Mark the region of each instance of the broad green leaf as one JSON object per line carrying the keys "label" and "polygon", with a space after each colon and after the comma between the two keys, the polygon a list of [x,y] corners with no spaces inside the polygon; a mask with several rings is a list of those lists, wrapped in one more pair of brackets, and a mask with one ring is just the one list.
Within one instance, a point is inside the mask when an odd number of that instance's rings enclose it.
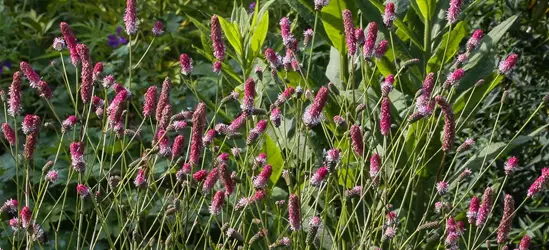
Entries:
{"label": "broad green leaf", "polygon": [[454,55],[458,52],[460,43],[463,38],[467,35],[467,30],[465,26],[465,22],[459,22],[451,32],[445,34],[433,56],[429,59],[427,67],[427,72],[434,72],[439,70],[440,66],[445,64],[453,59]]}
{"label": "broad green leaf", "polygon": [[325,75],[329,80],[337,86],[340,90],[344,90],[344,87],[341,80],[340,55],[339,51],[334,47],[332,46],[330,49],[330,60],[327,66]]}
{"label": "broad green leaf", "polygon": [[260,18],[260,20],[252,35],[251,42],[250,46],[252,51],[252,55],[257,55],[260,51],[263,44],[266,38],[268,29],[269,21],[269,13],[267,10]]}
{"label": "broad green leaf", "polygon": [[275,186],[278,180],[282,173],[284,162],[279,148],[275,142],[270,136],[269,134],[264,134],[264,141],[263,150],[267,156],[267,164],[272,165],[272,173],[270,179],[272,186]]}
{"label": "broad green leaf", "polygon": [[227,39],[239,57],[243,54],[242,51],[241,35],[239,30],[236,24],[230,22],[223,18],[219,16],[219,20],[224,34]]}
{"label": "broad green leaf", "polygon": [[420,12],[421,13],[417,13],[422,17],[424,21],[430,21],[432,18],[434,12],[435,6],[435,2],[432,0],[416,0],[415,2]]}
{"label": "broad green leaf", "polygon": [[[323,8],[321,13],[322,21],[325,30],[333,46],[342,54],[344,54],[346,50],[345,40],[345,36],[343,30],[342,11],[347,8],[343,0],[332,0],[328,5]],[[355,15],[357,13],[352,13]]]}

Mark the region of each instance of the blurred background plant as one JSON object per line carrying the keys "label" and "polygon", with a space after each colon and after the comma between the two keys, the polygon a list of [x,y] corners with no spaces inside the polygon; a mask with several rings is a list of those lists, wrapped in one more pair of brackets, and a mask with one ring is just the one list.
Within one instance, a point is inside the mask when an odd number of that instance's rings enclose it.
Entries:
{"label": "blurred background plant", "polygon": [[[293,32],[301,38],[301,29],[314,26],[314,14],[302,9],[305,2],[312,6],[312,1],[278,0],[269,6],[268,32],[262,47],[247,57],[240,55],[231,55],[234,59],[240,56],[243,60],[230,60],[222,67],[226,74],[223,89],[218,89],[216,74],[212,72],[212,52],[208,51],[210,15],[215,14],[228,20],[240,20],[233,7],[243,6],[253,13],[254,8],[249,8],[251,1],[211,1],[205,0],[157,1],[138,1],[139,19],[145,21],[140,24],[139,41],[132,48],[132,54],[137,57],[133,62],[132,85],[143,94],[147,87],[154,84],[158,85],[168,75],[175,86],[172,93],[174,110],[182,110],[197,106],[199,99],[215,101],[220,93],[226,93],[236,86],[241,86],[247,76],[253,75],[253,67],[242,67],[242,64],[256,64],[267,67],[260,59],[264,47],[271,47],[280,52],[284,46],[279,36],[278,20],[284,16],[296,17],[291,27],[300,27]],[[18,1],[0,0],[0,32],[3,38],[0,42],[0,88],[7,89],[20,60],[29,61],[37,72],[49,79],[53,89],[57,89],[53,103],[60,108],[57,112],[63,116],[71,114],[72,107],[60,105],[71,101],[62,88],[56,88],[55,83],[62,83],[62,70],[58,52],[54,51],[51,46],[53,39],[61,35],[58,28],[61,21],[68,22],[77,35],[79,42],[87,44],[93,52],[93,60],[105,62],[105,73],[114,75],[117,80],[127,85],[129,81],[128,72],[129,37],[124,31],[122,18],[126,6],[124,1],[66,1],[62,0]],[[467,26],[481,28],[486,32],[516,15],[517,19],[493,49],[495,63],[502,61],[510,52],[520,54],[519,66],[483,101],[478,112],[469,119],[469,123],[457,138],[478,138],[475,148],[486,150],[501,150],[501,145],[493,142],[501,142],[513,136],[533,112],[548,89],[549,26],[547,22],[547,1],[497,1],[487,0],[468,11]],[[540,167],[549,164],[547,127],[549,110],[545,108],[527,125],[526,132],[541,128],[540,132],[530,137],[519,137],[523,146],[516,146],[504,155],[518,155],[522,167],[508,183],[504,191],[520,198],[539,172]],[[549,198],[544,198],[530,204],[516,216],[515,242],[520,239],[519,234],[525,231],[534,236],[533,242],[541,248],[549,239]],[[314,45],[311,74],[312,81],[323,85],[335,77],[345,79],[345,73],[332,72],[331,61],[340,56],[331,52],[330,32],[338,32],[333,30],[318,31],[318,37]],[[194,75],[199,77],[195,85],[195,93],[180,81],[179,55],[184,52],[194,59]],[[35,94],[24,91],[23,114],[45,112],[52,121],[53,116]],[[398,0],[396,13],[407,18],[407,23],[421,23],[420,17],[413,10],[418,7],[407,0]],[[0,184],[0,201],[15,196],[15,190],[10,190],[8,181],[14,178],[15,170],[3,167],[0,178],[5,184]],[[503,156],[477,185],[483,187],[501,181],[504,161]],[[48,141],[37,154],[37,165],[44,164],[55,152],[57,145]],[[490,142],[495,116],[500,108],[500,99],[505,89],[508,96],[499,117],[498,131]],[[163,21],[166,33],[154,38],[150,31],[157,20]],[[13,161],[7,152],[0,156],[0,165],[9,166]],[[268,85],[266,95],[275,100],[279,89]],[[288,83],[298,81],[298,74],[288,74],[283,79]],[[469,158],[463,157],[456,160],[456,165],[465,164]],[[362,13],[361,22],[370,21],[366,13]],[[55,132],[45,132],[55,142]],[[324,138],[316,150],[320,151],[326,142]],[[71,242],[61,240],[61,247],[68,246]],[[136,66],[140,56],[145,54],[145,58]],[[69,74],[75,74],[74,69],[69,67]],[[61,184],[56,192],[61,193],[63,188]],[[5,230],[1,237],[10,237]],[[414,25],[409,26],[416,33],[423,29],[414,30]],[[233,108],[229,114],[236,113],[237,108]],[[268,1],[261,1],[260,6],[264,6]],[[407,45],[413,44],[412,40],[406,40]],[[307,53],[300,45],[300,52]],[[65,235],[65,239],[71,239],[70,235]],[[67,176],[66,170],[60,176]]]}

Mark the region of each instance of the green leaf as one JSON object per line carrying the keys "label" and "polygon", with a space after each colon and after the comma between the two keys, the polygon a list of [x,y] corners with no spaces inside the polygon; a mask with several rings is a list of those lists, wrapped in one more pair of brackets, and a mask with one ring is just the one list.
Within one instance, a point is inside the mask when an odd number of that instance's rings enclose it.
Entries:
{"label": "green leaf", "polygon": [[267,10],[260,18],[260,20],[252,35],[250,47],[251,47],[252,55],[257,55],[260,51],[263,44],[266,38],[268,29],[269,21],[269,13]]}
{"label": "green leaf", "polygon": [[415,3],[416,3],[420,13],[417,13],[422,17],[424,21],[429,21],[431,20],[434,13],[435,8],[435,4],[433,0],[416,0]]}
{"label": "green leaf", "polygon": [[340,62],[341,60],[340,55],[338,51],[333,45],[330,49],[330,60],[327,66],[325,75],[329,80],[337,86],[340,90],[345,89],[343,85],[342,86],[341,75]]}
{"label": "green leaf", "polygon": [[242,47],[241,39],[241,35],[237,25],[228,21],[222,17],[218,16],[221,26],[225,36],[239,57],[243,54]]}
{"label": "green leaf", "polygon": [[346,49],[345,41],[345,37],[343,29],[342,11],[347,8],[343,0],[332,0],[328,5],[322,8],[321,15],[322,22],[329,39],[334,47],[341,53],[345,53]]}
{"label": "green leaf", "polygon": [[264,134],[264,141],[263,150],[267,156],[267,164],[272,165],[272,173],[270,179],[272,186],[275,186],[278,180],[282,173],[283,167],[284,162],[279,148],[269,134]]}
{"label": "green leaf", "polygon": [[467,30],[465,26],[465,22],[459,22],[452,31],[445,34],[433,56],[429,59],[427,67],[427,72],[434,72],[439,70],[440,66],[445,64],[453,59],[454,55],[458,52],[460,43],[463,38],[467,35]]}

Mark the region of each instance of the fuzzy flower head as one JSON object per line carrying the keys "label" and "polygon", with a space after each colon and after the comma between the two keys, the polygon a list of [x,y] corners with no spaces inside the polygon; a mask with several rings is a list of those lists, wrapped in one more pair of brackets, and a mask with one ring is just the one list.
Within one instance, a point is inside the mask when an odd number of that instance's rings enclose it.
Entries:
{"label": "fuzzy flower head", "polygon": [[221,27],[218,16],[214,14],[211,18],[211,37],[213,44],[214,53],[214,57],[219,61],[223,61],[225,58],[225,49],[222,37],[222,32]]}
{"label": "fuzzy flower head", "polygon": [[156,21],[152,29],[152,31],[153,35],[158,36],[162,35],[164,32],[164,23],[163,25],[162,21]]}
{"label": "fuzzy flower head", "polygon": [[476,221],[478,213],[480,202],[479,198],[476,196],[474,196],[471,200],[469,204],[469,209],[466,214],[467,217],[470,224],[474,224]]}
{"label": "fuzzy flower head", "polygon": [[527,197],[532,197],[536,195],[546,188],[549,183],[549,168],[543,168],[541,172],[541,175],[532,183],[527,192]]}
{"label": "fuzzy flower head", "polygon": [[29,228],[30,225],[31,227],[32,221],[32,211],[29,207],[25,206],[21,209],[20,215],[21,225],[24,228]]}
{"label": "fuzzy flower head", "polygon": [[439,195],[443,195],[447,193],[448,191],[449,186],[447,182],[443,181],[439,182],[438,182],[436,186],[437,191]]}
{"label": "fuzzy flower head", "polygon": [[350,129],[350,133],[351,141],[352,148],[355,153],[360,156],[363,156],[364,152],[364,145],[362,132],[359,126],[355,125],[352,125]]}
{"label": "fuzzy flower head", "polygon": [[314,0],[314,9],[315,11],[319,11],[324,7],[328,5],[330,1],[328,0]]}
{"label": "fuzzy flower head", "polygon": [[389,135],[391,127],[391,112],[390,114],[391,108],[391,103],[389,98],[385,96],[382,100],[381,107],[380,127],[380,131],[383,136],[385,136]]}
{"label": "fuzzy flower head", "polygon": [[2,126],[2,131],[5,138],[8,141],[9,145],[15,145],[16,141],[15,132],[8,123],[3,123]]}
{"label": "fuzzy flower head", "polygon": [[284,17],[279,21],[283,43],[286,47],[287,48],[291,47],[295,40],[295,39],[290,30],[290,27],[291,23],[288,17]]}
{"label": "fuzzy flower head", "polygon": [[375,46],[377,38],[378,27],[376,22],[370,22],[367,28],[366,42],[365,43],[363,49],[363,53],[365,58],[368,59],[373,57],[375,52]]}
{"label": "fuzzy flower head", "polygon": [[202,135],[204,131],[206,124],[206,107],[204,103],[199,103],[194,113],[192,118],[193,124],[191,136],[190,153],[189,163],[192,165],[196,165],[200,162],[201,154],[203,147]]}
{"label": "fuzzy flower head", "polygon": [[432,72],[430,72],[426,77],[423,82],[422,87],[423,96],[430,97],[432,91],[434,87],[435,79],[435,74]]}
{"label": "fuzzy flower head", "polygon": [[456,127],[454,114],[452,109],[444,97],[440,96],[435,96],[435,100],[440,107],[444,115],[444,130],[442,148],[444,152],[449,152],[453,145],[455,138],[455,127]]}
{"label": "fuzzy flower head", "polygon": [[322,114],[322,110],[326,104],[328,99],[328,95],[329,91],[326,87],[321,87],[318,92],[312,104],[308,106],[305,110],[303,117],[303,122],[309,127],[313,127],[319,124],[324,118]]}
{"label": "fuzzy flower head", "polygon": [[240,106],[242,111],[248,114],[252,114],[254,110],[254,100],[256,93],[255,88],[255,84],[254,80],[250,76],[245,83],[244,88],[244,95],[241,106]]}
{"label": "fuzzy flower head", "polygon": [[66,132],[67,131],[74,127],[75,125],[78,121],[77,117],[73,115],[72,115],[63,121],[62,126],[62,131]]}
{"label": "fuzzy flower head", "polygon": [[262,170],[259,175],[254,178],[253,179],[253,184],[256,189],[263,188],[267,185],[270,177],[272,173],[272,166],[270,165],[266,165]]}
{"label": "fuzzy flower head", "polygon": [[456,150],[457,153],[460,153],[468,150],[473,146],[475,145],[475,141],[473,139],[469,138],[467,138]]}
{"label": "fuzzy flower head", "polygon": [[94,67],[93,69],[93,73],[92,78],[94,83],[96,83],[100,81],[100,77],[103,72],[104,68],[104,66],[102,62],[97,62]]}
{"label": "fuzzy flower head", "polygon": [[386,27],[391,28],[393,24],[394,20],[396,20],[395,9],[395,4],[392,2],[386,3],[383,17],[383,23],[384,23]]}
{"label": "fuzzy flower head", "polygon": [[21,109],[22,91],[21,93],[22,83],[22,75],[21,71],[17,71],[13,74],[12,83],[9,88],[9,90],[8,111],[7,109],[8,114],[14,117],[18,114],[20,113]]}
{"label": "fuzzy flower head", "polygon": [[526,235],[521,239],[518,250],[528,250],[530,246],[531,240],[530,236]]}
{"label": "fuzzy flower head", "polygon": [[515,156],[511,156],[505,163],[504,168],[506,175],[509,175],[516,170],[517,165],[518,167],[519,162],[517,157]]}
{"label": "fuzzy flower head", "polygon": [[18,207],[18,201],[13,199],[9,199],[5,201],[5,202],[0,208],[0,212],[3,213],[7,213],[10,215],[16,215]]}
{"label": "fuzzy flower head", "polygon": [[444,83],[443,87],[446,88],[456,86],[463,77],[465,73],[466,72],[462,69],[461,68],[457,69],[449,75],[445,82]]}
{"label": "fuzzy flower head", "polygon": [[86,185],[80,184],[78,184],[76,188],[76,190],[78,194],[81,198],[87,198],[89,195],[89,189]]}
{"label": "fuzzy flower head", "polygon": [[329,166],[333,165],[334,166],[338,164],[340,162],[341,158],[340,150],[336,148],[331,148],[333,149],[329,149],[326,153],[325,151],[325,164]]}
{"label": "fuzzy flower head", "polygon": [[215,61],[212,66],[212,71],[217,74],[219,74],[222,70],[222,65],[221,61]]}
{"label": "fuzzy flower head", "polygon": [[198,182],[201,182],[206,179],[206,178],[208,174],[207,170],[203,169],[198,171],[193,174],[193,179]]}
{"label": "fuzzy flower head", "polygon": [[276,69],[281,63],[277,54],[272,48],[267,48],[264,53],[265,58],[269,64],[272,69]]}
{"label": "fuzzy flower head", "polygon": [[80,60],[78,53],[76,49],[77,41],[69,25],[65,22],[61,22],[60,24],[60,28],[62,35],[63,33],[64,40],[69,50],[72,63],[75,66],[77,66]]}
{"label": "fuzzy flower head", "polygon": [[136,14],[136,0],[127,0],[126,3],[126,9],[124,19],[126,31],[128,35],[131,35],[136,33],[138,29],[138,25],[139,25]]}
{"label": "fuzzy flower head", "polygon": [[145,95],[145,99],[143,109],[143,115],[144,117],[148,117],[152,116],[156,108],[157,102],[157,88],[156,86],[152,86],[150,87],[149,87]]}
{"label": "fuzzy flower head", "polygon": [[317,186],[319,186],[325,181],[329,173],[328,170],[328,168],[324,166],[321,166],[311,178],[310,181],[311,185],[319,187]]}
{"label": "fuzzy flower head", "polygon": [[225,196],[223,191],[219,190],[220,191],[217,191],[212,200],[212,202],[209,210],[212,215],[216,215],[220,214],[223,204],[224,204]]}
{"label": "fuzzy flower head", "polygon": [[344,29],[349,57],[355,55],[356,51],[357,51],[356,44],[355,32],[352,13],[350,10],[346,9],[342,12],[343,19]]}
{"label": "fuzzy flower head", "polygon": [[213,168],[208,174],[206,178],[205,179],[202,190],[202,192],[207,195],[217,182],[219,178],[219,172],[217,168]]}
{"label": "fuzzy flower head", "polygon": [[84,172],[86,167],[84,159],[84,155],[85,145],[83,142],[74,142],[70,144],[71,164],[73,168],[76,172],[80,173]]}
{"label": "fuzzy flower head", "polygon": [[497,232],[497,243],[499,244],[503,244],[507,239],[509,232],[511,228],[512,219],[515,208],[515,205],[513,197],[511,195],[507,194],[504,199],[504,209],[503,216],[498,227]]}
{"label": "fuzzy flower head", "polygon": [[477,227],[482,226],[486,221],[489,215],[492,203],[493,193],[492,189],[490,187],[486,188],[482,197],[482,201],[479,207],[478,213],[477,216],[476,223],[475,223]]}
{"label": "fuzzy flower head", "polygon": [[466,47],[468,52],[470,52],[477,48],[480,44],[482,37],[483,39],[484,34],[482,30],[480,29],[478,29],[474,31],[471,37],[467,42]]}
{"label": "fuzzy flower head", "polygon": [[271,122],[273,123],[274,127],[279,127],[281,125],[282,117],[283,117],[281,112],[279,108],[273,108],[275,109],[271,110],[270,117]]}
{"label": "fuzzy flower head", "polygon": [[288,212],[290,227],[291,230],[296,231],[300,230],[301,228],[300,202],[298,197],[294,194],[291,194],[289,198],[288,205]]}
{"label": "fuzzy flower head", "polygon": [[62,37],[55,37],[52,46],[54,50],[59,51],[63,50],[66,46],[65,41]]}
{"label": "fuzzy flower head", "polygon": [[501,74],[506,74],[512,70],[515,66],[518,60],[518,55],[516,54],[512,54],[508,56],[504,61],[500,62],[498,69],[498,73]]}
{"label": "fuzzy flower head", "polygon": [[24,134],[27,135],[31,134],[38,131],[39,130],[40,122],[40,117],[36,115],[32,115],[28,114],[29,115],[26,115],[22,123],[22,129]]}
{"label": "fuzzy flower head", "polygon": [[347,121],[341,116],[337,115],[333,117],[333,120],[337,127],[346,127],[347,125]]}
{"label": "fuzzy flower head", "polygon": [[210,145],[214,143],[215,136],[217,135],[217,131],[213,129],[209,129],[205,134],[203,137],[203,142],[204,146]]}
{"label": "fuzzy flower head", "polygon": [[182,152],[184,147],[185,140],[183,136],[184,135],[179,135],[175,137],[172,148],[172,160],[173,160],[180,155],[181,155]]}
{"label": "fuzzy flower head", "polygon": [[376,58],[380,58],[384,56],[388,49],[388,41],[386,40],[382,40],[377,46],[375,49],[375,56]]}
{"label": "fuzzy flower head", "polygon": [[354,32],[356,43],[358,46],[362,46],[364,44],[365,40],[364,30],[362,28],[358,27],[356,27]]}
{"label": "fuzzy flower head", "polygon": [[447,12],[447,21],[451,24],[455,23],[457,20],[460,14],[462,5],[463,4],[463,0],[451,0],[450,2],[450,6]]}
{"label": "fuzzy flower head", "polygon": [[305,48],[311,40],[314,33],[314,31],[310,28],[309,28],[304,31],[304,37],[303,44]]}
{"label": "fuzzy flower head", "polygon": [[45,176],[45,180],[51,182],[51,183],[55,183],[58,179],[59,178],[58,171],[54,170],[49,170],[47,174]]}
{"label": "fuzzy flower head", "polygon": [[180,59],[181,73],[186,76],[190,75],[192,73],[193,69],[192,63],[193,63],[192,59],[186,54],[184,53],[180,55]]}
{"label": "fuzzy flower head", "polygon": [[41,80],[40,76],[36,73],[30,64],[24,61],[21,61],[20,64],[20,69],[24,74],[27,79],[30,83],[30,86],[33,88],[37,88],[37,85],[40,80]]}

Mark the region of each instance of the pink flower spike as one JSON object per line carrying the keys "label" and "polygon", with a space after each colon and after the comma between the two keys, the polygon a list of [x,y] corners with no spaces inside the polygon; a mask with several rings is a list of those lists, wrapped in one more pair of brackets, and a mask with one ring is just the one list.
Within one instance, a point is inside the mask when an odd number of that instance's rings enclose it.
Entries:
{"label": "pink flower spike", "polygon": [[265,120],[260,120],[256,125],[256,127],[250,131],[246,143],[248,145],[250,145],[257,141],[258,138],[263,134],[266,129],[267,125],[267,121]]}
{"label": "pink flower spike", "polygon": [[502,244],[507,240],[509,231],[510,232],[513,215],[515,208],[514,204],[514,200],[511,195],[507,194],[504,199],[504,209],[503,216],[497,230],[497,242],[498,244]]}
{"label": "pink flower spike", "polygon": [[4,135],[4,136],[10,145],[15,145],[16,141],[15,137],[15,133],[14,131],[8,123],[3,123],[2,126],[2,131]]}
{"label": "pink flower spike", "polygon": [[209,129],[205,134],[203,137],[203,145],[205,146],[213,144],[214,142],[215,137],[217,134],[216,130],[213,129]]}
{"label": "pink flower spike", "polygon": [[65,132],[73,128],[78,121],[77,117],[73,115],[72,115],[63,121],[62,126],[62,131]]}
{"label": "pink flower spike", "polygon": [[362,28],[358,27],[356,27],[354,33],[357,46],[363,46],[365,42],[365,38],[364,31]]}
{"label": "pink flower spike", "polygon": [[315,98],[313,103],[306,108],[303,117],[303,123],[309,127],[313,127],[319,124],[323,119],[322,110],[327,103],[328,97],[329,92],[327,88],[323,86],[319,90]]}
{"label": "pink flower spike", "polygon": [[450,6],[447,12],[447,21],[451,24],[455,23],[460,14],[461,10],[461,7],[463,3],[463,0],[451,0],[450,2]]}
{"label": "pink flower spike", "polygon": [[84,44],[77,44],[76,48],[79,56],[82,63],[81,80],[80,92],[82,101],[87,104],[90,101],[93,83],[93,66],[91,60],[89,48]]}
{"label": "pink flower spike", "polygon": [[26,229],[27,227],[28,229],[30,225],[31,227],[32,221],[32,211],[29,207],[25,206],[24,206],[21,211],[20,214],[21,226]]}
{"label": "pink flower spike", "polygon": [[485,189],[482,199],[482,201],[479,208],[477,216],[476,225],[478,227],[484,225],[489,215],[492,203],[492,199],[493,193],[492,189],[489,187]]}
{"label": "pink flower spike", "polygon": [[519,164],[518,159],[516,156],[511,156],[506,162],[504,168],[506,175],[509,175],[516,170],[516,168],[518,165]]}
{"label": "pink flower spike", "polygon": [[439,182],[438,182],[436,186],[437,191],[439,195],[443,195],[447,193],[448,191],[449,186],[447,182],[443,181]]}
{"label": "pink flower spike", "polygon": [[301,229],[300,203],[299,199],[295,194],[291,194],[289,198],[288,205],[288,213],[290,226],[290,230],[297,231]]}
{"label": "pink flower spike", "polygon": [[377,38],[378,27],[376,22],[370,22],[367,28],[367,32],[366,41],[364,45],[363,52],[365,58],[368,59],[374,56],[375,49],[375,45]]}
{"label": "pink flower spike", "polygon": [[41,121],[39,116],[35,115],[27,114],[29,115],[26,115],[22,123],[22,129],[24,134],[27,135],[31,134],[38,131],[40,126]]}
{"label": "pink flower spike", "polygon": [[308,29],[304,31],[304,39],[303,43],[304,47],[307,47],[308,44],[311,40],[314,33],[312,29],[310,28],[308,28]]}
{"label": "pink flower spike", "polygon": [[499,75],[500,74],[506,74],[510,72],[515,66],[518,60],[518,55],[516,54],[512,54],[508,56],[504,61],[500,62],[498,70]]}
{"label": "pink flower spike", "polygon": [[59,178],[58,171],[54,170],[49,170],[45,176],[45,180],[51,182],[51,183],[55,183],[58,179]]}
{"label": "pink flower spike", "polygon": [[144,169],[140,168],[138,171],[136,178],[134,179],[134,183],[137,188],[146,188],[148,184],[146,174]]}
{"label": "pink flower spike", "polygon": [[281,125],[282,117],[283,117],[279,108],[273,108],[275,109],[271,110],[270,117],[271,122],[273,123],[274,127],[279,127]]}
{"label": "pink flower spike", "polygon": [[30,160],[31,160],[35,150],[37,142],[38,142],[38,136],[37,132],[35,133],[34,133],[27,135],[24,147],[24,153],[25,159]]}
{"label": "pink flower spike", "polygon": [[278,56],[276,52],[271,48],[267,48],[264,53],[265,59],[269,62],[270,66],[272,69],[276,69],[280,64]]}
{"label": "pink flower spike", "polygon": [[289,100],[295,92],[295,89],[292,87],[290,86],[286,88],[283,93],[279,95],[277,99],[274,103],[275,106],[277,107],[281,106]]}
{"label": "pink flower spike", "polygon": [[430,72],[426,77],[423,83],[422,87],[423,95],[429,98],[434,87],[435,80],[435,76],[433,72]]}
{"label": "pink flower spike", "polygon": [[443,88],[445,88],[446,89],[451,87],[456,86],[463,77],[465,73],[466,72],[462,69],[461,68],[457,69],[449,75],[445,82],[444,81]]}
{"label": "pink flower spike", "polygon": [[321,11],[323,7],[327,6],[328,5],[330,0],[314,0],[314,10],[317,11]]}
{"label": "pink flower spike", "polygon": [[389,135],[391,127],[391,112],[390,114],[391,108],[391,103],[389,98],[385,96],[382,100],[381,107],[380,129],[381,135],[385,136]]}
{"label": "pink flower spike", "polygon": [[376,58],[380,58],[384,56],[388,49],[388,41],[386,40],[382,40],[377,46],[375,50],[375,56]]}
{"label": "pink flower spike", "polygon": [[469,209],[466,215],[470,224],[474,224],[476,221],[478,213],[480,202],[479,198],[476,196],[474,196],[471,200],[469,204]]}
{"label": "pink flower spike", "polygon": [[226,196],[230,196],[234,191],[235,186],[235,182],[232,180],[230,171],[229,171],[227,163],[226,164],[225,162],[220,164],[218,168],[219,174],[219,176],[224,185],[225,189],[225,194]]}
{"label": "pink flower spike", "polygon": [[212,200],[212,202],[210,206],[210,212],[212,215],[216,215],[220,214],[222,207],[224,203],[225,197],[224,193],[222,190],[218,190],[220,191],[217,191]]}
{"label": "pink flower spike", "polygon": [[480,44],[481,40],[482,39],[484,35],[482,30],[480,29],[478,29],[474,31],[471,37],[467,42],[466,47],[468,52],[470,52],[477,48]]}
{"label": "pink flower spike", "polygon": [[82,142],[74,142],[70,144],[71,164],[74,170],[79,173],[83,173],[85,171],[86,167],[83,154],[85,149],[85,144]]}
{"label": "pink flower spike", "polygon": [[20,64],[20,69],[24,74],[29,82],[30,82],[30,86],[33,88],[37,88],[37,85],[40,80],[41,80],[40,76],[36,73],[30,64],[24,61],[21,61]]}
{"label": "pink flower spike", "polygon": [[89,189],[86,185],[80,184],[78,184],[76,188],[76,190],[80,197],[83,198],[83,199],[88,197],[89,195]]}
{"label": "pink flower spike", "polygon": [[284,44],[286,48],[288,48],[292,47],[293,42],[294,44],[295,39],[291,33],[290,28],[291,23],[288,17],[282,17],[279,23],[280,25],[282,39]]}
{"label": "pink flower spike", "polygon": [[373,153],[371,157],[370,158],[370,163],[369,174],[371,178],[375,181],[378,179],[378,174],[380,170],[381,166],[381,158],[378,153]]}
{"label": "pink flower spike", "polygon": [[220,61],[216,61],[213,63],[212,70],[213,72],[217,74],[219,74],[222,70],[222,63]]}
{"label": "pink flower spike", "polygon": [[363,156],[364,152],[364,145],[362,132],[359,126],[355,125],[352,125],[350,129],[351,144],[354,152],[359,156]]}
{"label": "pink flower spike", "polygon": [[207,195],[214,186],[219,178],[218,170],[217,168],[213,168],[208,174],[204,182],[202,190],[202,192]]}
{"label": "pink flower spike", "polygon": [[390,2],[385,5],[384,15],[383,16],[383,21],[386,27],[391,28],[393,24],[393,21],[396,20],[395,9],[395,4],[391,2]]}
{"label": "pink flower spike", "polygon": [[164,24],[160,21],[156,21],[152,29],[152,32],[154,36],[159,36],[163,34],[164,32]]}
{"label": "pink flower spike", "polygon": [[525,235],[521,240],[519,246],[519,250],[529,250],[530,244],[531,242],[531,238],[527,235]]}
{"label": "pink flower spike", "polygon": [[242,111],[248,114],[252,114],[254,110],[254,99],[256,94],[255,89],[255,84],[254,80],[250,76],[245,83],[244,88],[244,96],[242,102],[240,106]]}
{"label": "pink flower spike", "polygon": [[258,189],[261,188],[265,187],[268,183],[270,177],[272,173],[272,169],[271,165],[266,165],[262,170],[259,175],[254,178],[253,177],[253,182],[254,188]]}
{"label": "pink flower spike", "polygon": [[65,22],[61,22],[60,25],[60,29],[64,37],[64,40],[69,50],[72,64],[76,67],[78,64],[80,60],[80,58],[76,49],[77,43],[77,41],[69,25]]}
{"label": "pink flower spike", "polygon": [[[205,180],[208,175],[208,172],[205,170],[203,169],[198,171],[193,174],[193,179],[198,182],[200,182],[204,180]],[[190,164],[187,165],[191,166]]]}
{"label": "pink flower spike", "polygon": [[223,41],[222,36],[222,32],[221,27],[218,16],[214,14],[211,18],[211,37],[213,44],[214,53],[213,53],[215,58],[219,61],[223,61],[225,58],[225,50]]}
{"label": "pink flower spike", "polygon": [[186,54],[184,53],[180,55],[180,59],[181,73],[186,76],[190,75],[192,73],[193,69],[192,63],[193,63],[192,59]]}
{"label": "pink flower spike", "polygon": [[51,99],[53,97],[51,89],[50,89],[48,84],[45,81],[41,80],[40,80],[37,85],[38,91],[40,96],[47,99]]}
{"label": "pink flower spike", "polygon": [[455,120],[453,111],[451,107],[447,102],[442,96],[438,96],[434,99],[440,107],[444,115],[444,119],[445,121],[444,126],[444,130],[442,148],[444,152],[449,152],[453,145],[455,138]]}
{"label": "pink flower spike", "polygon": [[172,160],[173,160],[181,154],[183,150],[185,141],[183,135],[179,135],[175,137],[174,142],[172,148]]}
{"label": "pink flower spike", "polygon": [[100,77],[103,72],[104,68],[103,63],[101,62],[97,62],[94,67],[93,69],[93,73],[92,78],[93,82],[96,83],[100,81]]}
{"label": "pink flower spike", "polygon": [[238,132],[238,130],[244,126],[246,122],[246,118],[249,116],[245,113],[243,113],[234,120],[231,123],[227,128],[229,134],[227,135],[232,135]]}
{"label": "pink flower spike", "polygon": [[126,31],[128,35],[131,35],[136,33],[138,29],[138,25],[139,25],[136,14],[136,0],[127,0],[126,3],[126,9],[124,19]]}
{"label": "pink flower spike", "polygon": [[14,117],[21,112],[21,105],[22,93],[21,91],[22,85],[21,81],[22,75],[21,71],[16,71],[13,75],[12,83],[9,88],[9,92],[8,111],[7,109],[8,114]]}
{"label": "pink flower spike", "polygon": [[163,82],[160,96],[158,100],[158,102],[156,106],[156,115],[155,117],[157,121],[160,121],[162,117],[162,113],[166,105],[169,104],[169,96],[171,88],[171,81],[169,77],[166,77]]}
{"label": "pink flower spike", "polygon": [[527,196],[531,198],[532,197],[536,195],[547,187],[547,184],[549,184],[549,167],[548,169],[547,167],[542,169],[541,174],[528,189]]}
{"label": "pink flower spike", "polygon": [[150,87],[149,87],[145,95],[145,100],[143,110],[143,116],[145,117],[149,117],[152,115],[156,108],[157,102],[157,88],[156,86],[152,86]]}
{"label": "pink flower spike", "polygon": [[327,167],[323,166],[317,170],[315,174],[311,177],[310,182],[312,186],[320,186],[326,179],[329,173]]}
{"label": "pink flower spike", "polygon": [[347,9],[344,9],[342,13],[343,19],[344,29],[346,40],[349,57],[355,55],[356,51],[357,51],[356,46],[356,39],[354,33],[355,31],[353,21],[353,17],[351,11]]}
{"label": "pink flower spike", "polygon": [[4,203],[0,208],[0,213],[7,213],[12,216],[16,215],[17,213],[18,205],[19,205],[17,200],[11,199],[9,199],[4,202]]}

